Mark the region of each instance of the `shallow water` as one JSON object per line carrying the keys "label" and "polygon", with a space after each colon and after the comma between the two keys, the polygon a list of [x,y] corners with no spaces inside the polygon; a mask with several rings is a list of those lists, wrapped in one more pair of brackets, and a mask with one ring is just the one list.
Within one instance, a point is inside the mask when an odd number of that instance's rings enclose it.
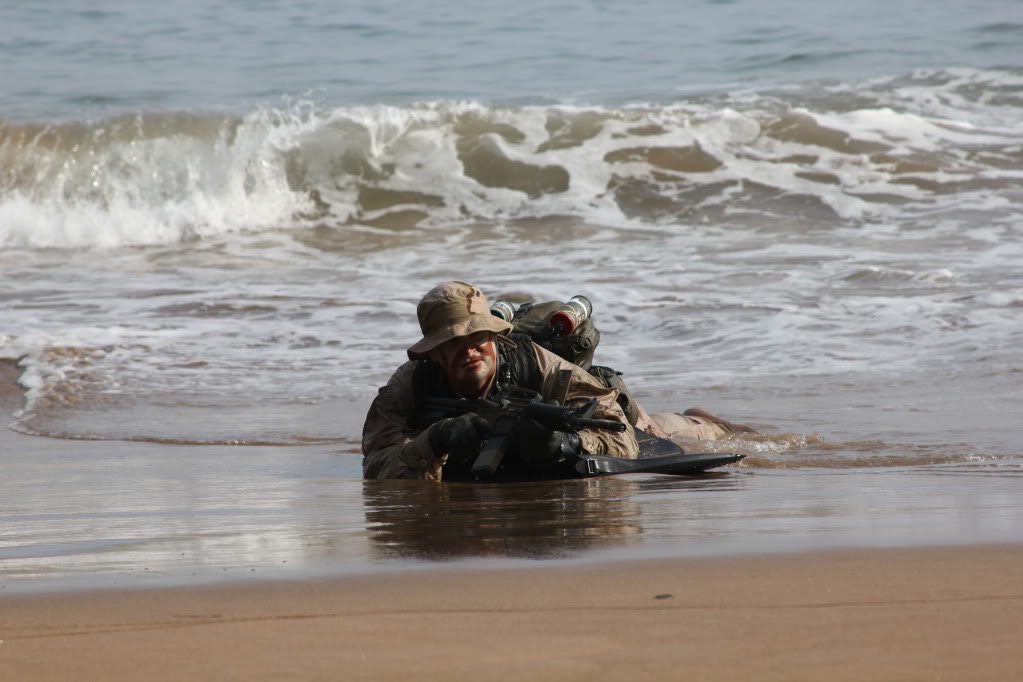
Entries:
{"label": "shallow water", "polygon": [[[483,6],[450,1],[420,11],[405,4],[194,5],[164,9],[111,0],[84,11],[71,3],[7,3],[0,10],[0,256],[0,368],[5,372],[0,405],[14,416],[0,456],[0,576],[19,586],[90,577],[106,583],[148,573],[161,579],[403,567],[425,558],[503,557],[568,559],[796,549],[833,545],[1018,541],[1023,372],[1023,192],[1023,66],[1017,52],[1023,29],[1015,2],[862,3],[853,8],[792,1],[764,8],[753,2],[662,3]],[[452,278],[475,281],[492,297],[520,301],[589,296],[602,337],[596,360],[619,369],[650,412],[698,406],[760,429],[761,437],[686,447],[742,452],[744,463],[707,479],[623,479],[499,488],[362,483],[359,470],[360,424],[369,401],[418,336],[414,304],[431,285]]]}
{"label": "shallow water", "polygon": [[0,515],[4,530],[0,554],[0,589],[9,594],[39,590],[123,587],[309,577],[472,564],[481,568],[524,565],[537,561],[578,562],[801,551],[840,548],[1019,542],[1023,509],[1018,496],[1023,460],[997,466],[982,462],[889,468],[760,470],[738,467],[700,477],[624,476],[601,479],[502,485],[448,484],[432,485],[403,481],[360,481],[360,458],[320,447],[182,446],[116,442],[66,442],[19,438],[5,456],[16,465],[17,480],[6,479]]}

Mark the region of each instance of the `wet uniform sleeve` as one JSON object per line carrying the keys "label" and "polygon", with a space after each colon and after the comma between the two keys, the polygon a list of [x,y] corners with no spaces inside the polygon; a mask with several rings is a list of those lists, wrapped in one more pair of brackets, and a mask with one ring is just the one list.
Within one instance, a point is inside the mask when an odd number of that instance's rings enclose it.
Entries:
{"label": "wet uniform sleeve", "polygon": [[399,478],[440,480],[442,467],[447,457],[437,457],[430,445],[427,431],[410,428],[410,422],[415,406],[412,378],[415,363],[410,361],[399,367],[386,385],[380,388],[369,409],[364,426],[362,442],[364,478],[371,479]]}
{"label": "wet uniform sleeve", "polygon": [[540,371],[543,377],[543,388],[541,392],[545,399],[554,399],[565,405],[578,406],[595,398],[598,402],[594,418],[618,421],[626,425],[626,431],[620,432],[596,429],[584,429],[579,432],[582,447],[587,453],[608,455],[628,459],[636,459],[639,453],[634,430],[617,401],[619,389],[606,387],[587,371],[534,344]]}

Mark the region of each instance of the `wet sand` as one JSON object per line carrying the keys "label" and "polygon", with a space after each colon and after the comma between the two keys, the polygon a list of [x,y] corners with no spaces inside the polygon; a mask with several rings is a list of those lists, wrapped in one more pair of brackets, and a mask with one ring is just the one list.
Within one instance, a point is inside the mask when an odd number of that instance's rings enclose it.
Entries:
{"label": "wet sand", "polygon": [[861,551],[757,557],[614,563],[594,566],[475,571],[457,569],[316,581],[264,583],[214,587],[13,596],[0,601],[0,677],[6,680],[331,680],[388,680],[411,674],[426,680],[668,680],[1010,680],[1023,674],[1023,653],[1018,646],[1023,605],[1023,546],[979,546],[966,548]]}
{"label": "wet sand", "polygon": [[[170,445],[34,438],[2,430],[0,442],[6,477],[0,481],[0,680],[390,680],[406,674],[429,680],[527,679],[542,680],[1007,680],[1023,674],[1018,628],[1023,616],[1023,544],[1017,544],[1020,511],[1014,478],[923,472],[734,472],[697,480],[619,477],[583,482],[491,487],[359,481],[357,458],[322,448]],[[10,411],[20,405],[13,364],[0,362],[0,407]],[[1010,542],[1005,544],[879,549],[877,546],[929,543]]]}

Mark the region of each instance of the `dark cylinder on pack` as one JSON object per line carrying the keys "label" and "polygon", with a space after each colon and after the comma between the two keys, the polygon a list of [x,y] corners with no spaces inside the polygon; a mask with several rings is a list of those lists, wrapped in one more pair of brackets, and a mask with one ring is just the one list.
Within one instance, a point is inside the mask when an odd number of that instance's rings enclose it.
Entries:
{"label": "dark cylinder on pack", "polygon": [[584,296],[578,295],[573,297],[551,316],[549,323],[557,335],[565,336],[571,334],[584,322],[588,319],[592,311],[592,303]]}
{"label": "dark cylinder on pack", "polygon": [[490,308],[491,314],[505,321],[511,322],[514,316],[515,311],[514,307],[510,302],[503,300],[498,300],[493,303]]}

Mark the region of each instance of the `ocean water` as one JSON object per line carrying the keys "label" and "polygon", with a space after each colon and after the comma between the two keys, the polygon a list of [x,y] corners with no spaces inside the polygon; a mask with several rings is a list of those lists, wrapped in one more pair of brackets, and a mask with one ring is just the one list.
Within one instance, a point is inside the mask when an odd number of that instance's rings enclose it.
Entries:
{"label": "ocean water", "polygon": [[[763,436],[697,447],[743,452],[748,458],[712,484],[672,481],[718,509],[745,498],[748,535],[735,534],[735,514],[710,515],[699,535],[720,539],[831,531],[822,544],[858,541],[1019,541],[1023,400],[1023,10],[1016,1],[865,3],[841,7],[803,1],[429,3],[139,3],[6,2],[0,11],[0,360],[14,361],[25,398],[8,421],[15,433],[0,484],[0,563],[11,577],[58,571],[54,557],[89,567],[92,555],[146,539],[166,549],[169,537],[221,558],[275,532],[289,539],[267,555],[277,562],[299,543],[287,514],[249,529],[241,512],[181,530],[180,523],[234,495],[251,502],[267,485],[311,527],[336,514],[344,539],[393,530],[395,510],[499,508],[512,516],[508,554],[536,556],[570,536],[629,538],[627,556],[691,536],[692,513],[656,477],[641,484],[607,483],[544,492],[543,500],[573,499],[573,515],[539,519],[522,504],[531,492],[431,494],[360,484],[360,428],[366,406],[418,336],[414,305],[431,285],[450,278],[476,282],[492,297],[520,301],[589,296],[602,340],[596,359],[618,369],[650,412],[699,406],[760,429]],[[209,455],[240,468],[251,458],[268,467],[231,483],[224,467],[194,481],[208,494],[182,493],[181,471]],[[82,528],[100,518],[145,517],[153,494],[167,500],[167,524]],[[431,551],[387,541],[384,556],[430,557]],[[310,512],[304,497],[331,488],[333,503]],[[787,527],[793,496],[804,501],[805,526]],[[616,532],[592,520],[610,513],[629,518]],[[73,489],[61,475],[70,466],[90,487]],[[438,545],[464,535],[434,526]],[[819,513],[822,499],[844,500],[834,513]],[[273,487],[290,479],[318,481],[312,486]],[[391,536],[422,537],[420,526]],[[471,523],[493,529],[486,513]]]}

